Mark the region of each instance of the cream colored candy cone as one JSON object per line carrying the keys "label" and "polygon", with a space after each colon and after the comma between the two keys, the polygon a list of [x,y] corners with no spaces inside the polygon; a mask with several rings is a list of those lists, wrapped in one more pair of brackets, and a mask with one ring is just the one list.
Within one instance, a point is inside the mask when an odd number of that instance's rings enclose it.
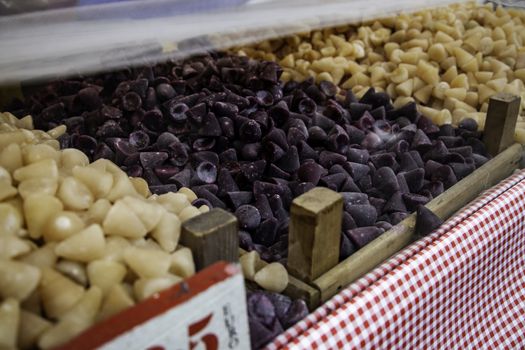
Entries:
{"label": "cream colored candy cone", "polygon": [[0,305],[0,349],[13,349],[17,348],[17,343],[18,331],[20,320],[20,309],[18,301],[14,299],[10,298],[3,301]]}
{"label": "cream colored candy cone", "polygon": [[121,200],[119,200],[112,206],[104,220],[103,227],[105,233],[111,235],[117,235],[129,238],[141,238],[145,236],[147,232],[146,228],[142,222],[126,203]]}
{"label": "cream colored candy cone", "polygon": [[257,267],[260,260],[260,257],[257,251],[253,250],[253,251],[248,252],[243,255],[239,258],[239,262],[240,262],[242,268],[243,274],[245,278],[253,281],[255,275],[257,271]]}
{"label": "cream colored candy cone", "polygon": [[196,270],[194,261],[192,253],[190,249],[186,247],[181,247],[171,254],[171,263],[170,272],[174,274],[183,278],[189,277],[195,274],[195,270]]}
{"label": "cream colored candy cone", "polygon": [[161,206],[156,203],[139,198],[135,197],[125,196],[122,200],[137,216],[142,222],[147,232],[151,231],[158,224],[166,210]]}
{"label": "cream colored candy cone", "polygon": [[41,247],[23,256],[18,259],[19,261],[24,262],[30,264],[39,268],[52,267],[55,265],[58,258],[55,252],[56,243],[52,242],[53,243],[48,243]]}
{"label": "cream colored candy cone", "polygon": [[84,295],[64,316],[58,323],[45,331],[39,339],[38,344],[42,349],[49,349],[63,344],[82,332],[93,324],[100,308],[102,297],[102,293],[98,287],[91,287]]}
{"label": "cream colored candy cone", "polygon": [[111,288],[115,285],[121,283],[125,276],[127,271],[125,266],[121,263],[109,260],[96,260],[89,263],[87,267],[87,272],[90,285],[99,287],[105,296]]}
{"label": "cream colored candy cone", "polygon": [[254,277],[254,281],[260,286],[265,289],[269,291],[280,293],[285,289],[288,284],[289,278],[288,273],[282,264],[278,263],[271,263],[261,269],[256,273]]}
{"label": "cream colored candy cone", "polygon": [[63,205],[56,197],[44,194],[36,194],[28,197],[23,203],[25,217],[30,236],[33,238],[40,238],[42,233],[42,229],[49,218],[63,210]]}
{"label": "cream colored candy cone", "polygon": [[101,227],[97,224],[93,224],[80,232],[71,236],[58,244],[55,249],[55,253],[59,256],[75,261],[88,262],[99,258],[104,255],[105,247],[105,241],[104,234]]}
{"label": "cream colored candy cone", "polygon": [[151,235],[159,244],[166,252],[173,252],[177,245],[180,237],[181,229],[181,221],[176,215],[169,212],[165,211],[156,227],[152,231]]}
{"label": "cream colored candy cone", "polygon": [[105,297],[101,310],[96,320],[103,320],[116,314],[134,305],[135,303],[122,284],[117,284],[112,286]]}
{"label": "cream colored candy cone", "polygon": [[22,310],[21,313],[20,323],[18,333],[18,347],[21,349],[30,349],[35,346],[37,341],[41,334],[52,326],[52,323],[37,315],[28,311]]}
{"label": "cream colored candy cone", "polygon": [[40,281],[41,273],[39,269],[31,265],[11,260],[0,260],[0,295],[4,298],[14,298],[21,301],[27,298],[36,288]]}
{"label": "cream colored candy cone", "polygon": [[182,281],[182,278],[172,275],[163,276],[154,278],[141,278],[137,280],[134,284],[134,288],[135,296],[139,301],[143,300],[176,284]]}
{"label": "cream colored candy cone", "polygon": [[124,253],[124,260],[131,269],[141,277],[146,278],[158,277],[166,274],[170,268],[171,262],[171,256],[167,253],[163,251],[132,247],[128,247]]}
{"label": "cream colored candy cone", "polygon": [[71,307],[77,303],[84,294],[84,288],[69,279],[53,269],[49,268],[44,268],[42,271],[42,276],[39,290],[41,295],[42,303],[47,315],[52,318],[59,318],[67,312]]}
{"label": "cream colored candy cone", "polygon": [[24,240],[14,235],[0,235],[0,259],[9,259],[14,258],[27,253],[31,250],[31,245],[28,240]]}

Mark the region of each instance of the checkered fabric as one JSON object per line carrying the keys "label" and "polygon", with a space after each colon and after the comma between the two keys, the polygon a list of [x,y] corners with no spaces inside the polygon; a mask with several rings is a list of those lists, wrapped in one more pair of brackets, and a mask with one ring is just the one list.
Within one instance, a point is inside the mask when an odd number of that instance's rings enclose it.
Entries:
{"label": "checkered fabric", "polygon": [[525,171],[520,171],[486,192],[450,219],[436,231],[400,252],[341,292],[304,319],[274,340],[267,349],[511,349],[525,349],[525,217]]}

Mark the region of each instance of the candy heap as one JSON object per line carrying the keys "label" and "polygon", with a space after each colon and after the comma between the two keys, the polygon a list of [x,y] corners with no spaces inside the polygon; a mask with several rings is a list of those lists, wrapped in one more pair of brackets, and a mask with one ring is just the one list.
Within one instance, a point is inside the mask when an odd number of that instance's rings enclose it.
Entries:
{"label": "candy heap", "polygon": [[[363,96],[370,87],[387,92],[393,100],[396,107],[415,100],[420,106],[420,111],[438,125],[449,123],[457,124],[465,118],[472,118],[483,128],[489,98],[500,91],[522,96],[522,106],[525,106],[525,12],[517,9],[493,8],[491,4],[480,6],[472,2],[413,13],[400,14],[355,25],[326,29],[263,42],[250,47],[235,49],[237,53],[259,59],[278,61],[283,68],[282,81],[302,81],[311,77],[318,82],[329,81],[344,89],[351,89],[358,97]],[[525,119],[521,118],[516,137],[518,141],[525,143]]]}
{"label": "candy heap", "polygon": [[467,119],[457,129],[449,125],[438,127],[418,112],[414,102],[395,108],[387,94],[370,89],[359,99],[350,91],[341,95],[334,84],[324,81],[317,85],[312,81],[280,83],[281,68],[276,63],[255,61],[240,57],[210,54],[168,64],[122,71],[80,80],[60,81],[49,85],[28,97],[27,110],[35,115],[35,124],[43,129],[63,124],[68,125],[68,133],[60,137],[61,146],[79,148],[93,160],[104,158],[112,160],[131,176],[144,176],[152,192],[160,193],[188,186],[200,197],[192,203],[199,206],[226,208],[235,213],[239,221],[241,247],[247,250],[257,250],[265,261],[286,263],[289,210],[292,199],[316,186],[325,186],[342,193],[345,199],[341,259],[345,258],[403,219],[419,205],[428,202],[488,160],[475,120]]}
{"label": "candy heap", "polygon": [[47,132],[33,130],[33,122],[30,116],[19,120],[9,113],[0,114],[0,325],[0,347],[28,349],[36,347],[46,349],[60,345],[97,322],[133,305],[157,292],[181,281],[196,272],[190,249],[178,245],[181,222],[209,210],[206,206],[195,207],[190,204],[197,196],[187,188],[181,188],[178,193],[151,195],[146,182],[139,178],[131,178],[116,165],[102,158],[90,164],[88,157],[77,149],[59,149],[57,138],[64,134],[66,126],[59,126]]}

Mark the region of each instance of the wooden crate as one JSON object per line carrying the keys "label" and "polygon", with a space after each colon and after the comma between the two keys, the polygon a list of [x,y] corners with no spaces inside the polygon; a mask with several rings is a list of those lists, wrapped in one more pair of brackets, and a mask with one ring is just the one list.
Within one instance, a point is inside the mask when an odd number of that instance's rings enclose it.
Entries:
{"label": "wooden crate", "polygon": [[[290,229],[288,267],[292,276],[284,293],[292,297],[304,299],[311,310],[330,298],[416,239],[415,234],[416,214],[412,214],[376,239],[368,244],[346,259],[338,263],[333,257],[339,254],[340,216],[334,215],[335,197],[322,199],[318,195],[319,199],[315,204],[304,204],[304,198],[297,197],[294,201],[297,207],[291,209],[291,225]],[[500,182],[518,168],[523,154],[523,146],[513,142],[513,133],[519,112],[520,98],[506,94],[498,94],[491,99],[487,117],[484,139],[488,152],[494,157],[471,174],[428,203],[426,207],[443,220],[447,219],[478,196],[482,192]],[[293,224],[302,220],[302,225]],[[332,223],[339,220],[338,225]]]}

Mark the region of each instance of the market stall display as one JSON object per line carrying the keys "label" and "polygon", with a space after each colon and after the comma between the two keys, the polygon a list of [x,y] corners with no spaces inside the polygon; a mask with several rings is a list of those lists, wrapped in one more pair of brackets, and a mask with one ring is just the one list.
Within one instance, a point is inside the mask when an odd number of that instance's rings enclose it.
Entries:
{"label": "market stall display", "polygon": [[[136,304],[149,305],[166,288],[186,289],[182,280],[220,260],[239,263],[247,288],[247,311],[252,348],[260,348],[395,253],[432,232],[472,200],[519,168],[523,153],[525,138],[525,118],[519,115],[525,102],[524,13],[518,10],[468,3],[375,19],[363,13],[364,22],[348,25],[348,21],[303,22],[303,32],[246,46],[202,53],[203,49],[243,41],[228,33],[217,45],[212,34],[165,46],[155,44],[152,57],[161,58],[172,50],[199,54],[158,64],[139,64],[134,60],[97,67],[114,70],[93,74],[74,74],[49,81],[28,81],[10,88],[18,98],[0,97],[1,107],[10,112],[0,114],[0,227],[4,227],[0,285],[0,318],[12,322],[0,335],[0,345],[49,348],[65,343],[84,331],[97,333],[94,324]],[[283,345],[294,332],[310,334],[303,321],[270,346]],[[30,59],[13,70],[17,74],[32,65]],[[336,312],[329,303],[318,312]],[[94,67],[79,64],[89,73]],[[9,18],[2,25],[17,22]]]}

